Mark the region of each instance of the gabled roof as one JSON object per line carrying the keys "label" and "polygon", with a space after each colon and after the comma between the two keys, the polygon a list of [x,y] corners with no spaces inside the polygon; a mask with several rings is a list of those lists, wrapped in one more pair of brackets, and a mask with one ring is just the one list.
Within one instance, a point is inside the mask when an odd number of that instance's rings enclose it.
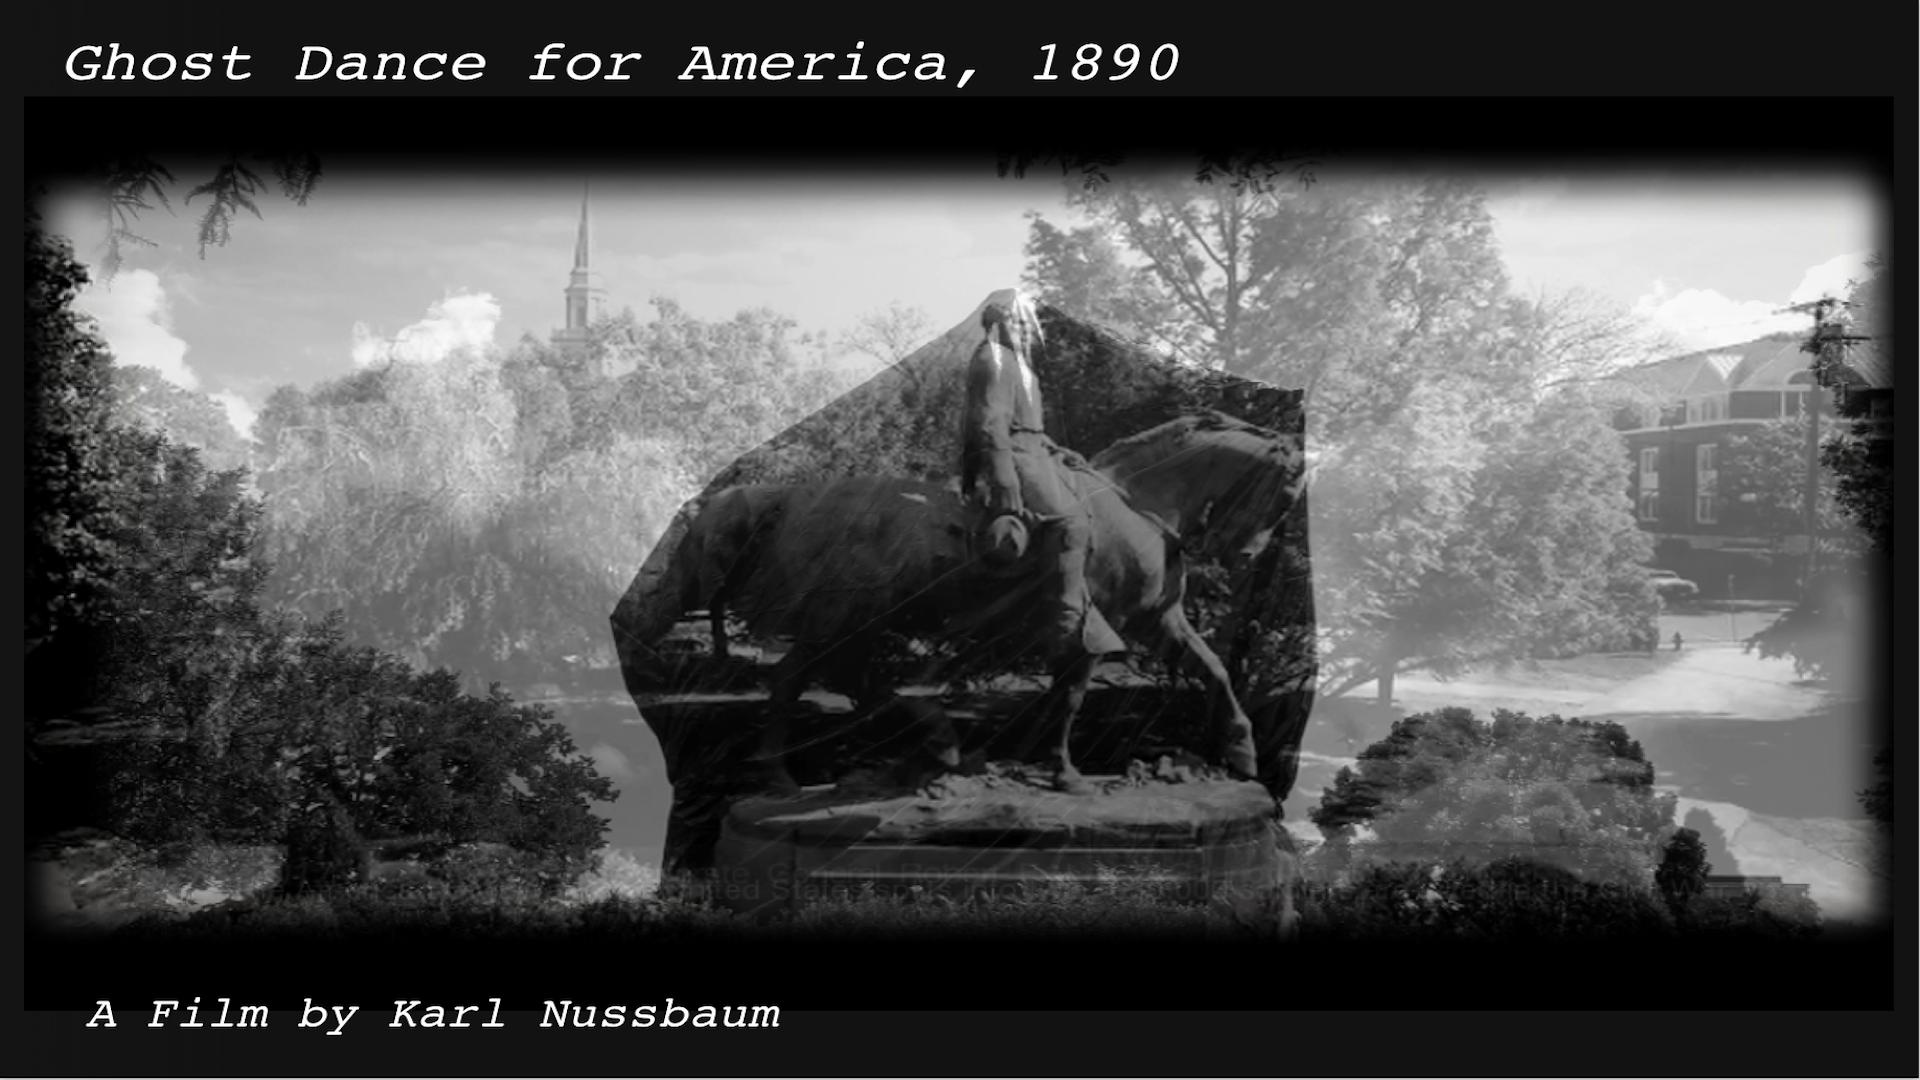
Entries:
{"label": "gabled roof", "polygon": [[1737,391],[1776,391],[1799,388],[1789,382],[1793,375],[1807,371],[1809,356],[1800,349],[1805,337],[1790,333],[1771,335],[1745,343],[1706,350],[1654,362],[1622,371],[1620,377],[1664,398],[1672,398]]}

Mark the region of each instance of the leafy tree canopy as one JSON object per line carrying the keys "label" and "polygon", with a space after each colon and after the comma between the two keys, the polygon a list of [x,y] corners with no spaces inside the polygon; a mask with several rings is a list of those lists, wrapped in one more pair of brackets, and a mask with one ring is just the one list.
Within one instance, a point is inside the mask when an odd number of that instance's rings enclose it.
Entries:
{"label": "leafy tree canopy", "polygon": [[1639,745],[1618,724],[1525,715],[1498,709],[1489,724],[1461,708],[1413,715],[1397,722],[1389,735],[1361,752],[1357,766],[1342,769],[1309,816],[1330,841],[1380,861],[1487,859],[1517,855],[1563,867],[1592,879],[1647,885],[1674,816],[1674,797],[1653,791],[1654,770]]}
{"label": "leafy tree canopy", "polygon": [[1625,317],[1577,295],[1526,300],[1511,294],[1481,191],[1454,180],[1365,177],[1328,170],[1312,185],[1237,182],[1232,168],[1211,180],[1167,174],[1114,175],[1068,192],[1081,224],[1059,225],[1031,216],[1026,279],[1044,298],[1182,360],[1304,389],[1314,492],[1313,562],[1322,634],[1323,689],[1336,694],[1373,680],[1390,700],[1395,672],[1423,668],[1448,673],[1473,663],[1622,645],[1644,631],[1655,602],[1636,568],[1649,554],[1628,505],[1624,453],[1594,400],[1596,379],[1632,354],[1635,332]]}
{"label": "leafy tree canopy", "polygon": [[252,451],[246,439],[234,427],[224,408],[211,397],[172,384],[154,368],[136,365],[116,365],[112,371],[116,423],[167,435],[173,441],[197,449],[208,466],[218,471],[250,466]]}

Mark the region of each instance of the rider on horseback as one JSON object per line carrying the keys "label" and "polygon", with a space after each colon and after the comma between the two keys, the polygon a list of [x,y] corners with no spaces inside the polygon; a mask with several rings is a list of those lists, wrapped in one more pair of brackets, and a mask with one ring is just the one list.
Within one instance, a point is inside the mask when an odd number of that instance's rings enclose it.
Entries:
{"label": "rider on horseback", "polygon": [[1030,300],[1016,292],[992,296],[982,311],[983,340],[973,353],[969,368],[962,443],[962,494],[982,501],[994,513],[984,532],[989,559],[1005,564],[1021,559],[1036,535],[1052,565],[1045,583],[1047,641],[1055,653],[1068,642],[1095,656],[1124,651],[1125,646],[1092,601],[1085,573],[1092,532],[1088,509],[1072,494],[1062,470],[1078,457],[1045,436],[1039,386],[1030,360],[1033,347],[1042,341],[1042,331]]}

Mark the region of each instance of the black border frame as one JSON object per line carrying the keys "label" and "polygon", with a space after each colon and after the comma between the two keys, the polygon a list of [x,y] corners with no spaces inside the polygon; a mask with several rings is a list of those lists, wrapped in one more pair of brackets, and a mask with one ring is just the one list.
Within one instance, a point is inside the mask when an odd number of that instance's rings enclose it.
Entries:
{"label": "black border frame", "polygon": [[[250,82],[155,86],[68,83],[59,65],[71,43],[112,40],[150,51],[219,48],[236,41],[262,58],[306,41],[343,48],[482,50],[506,73],[512,56],[573,35],[537,11],[471,28],[436,12],[317,12],[293,27],[224,12],[91,6],[43,9],[28,17],[15,68],[24,83],[28,180],[56,173],[124,137],[166,150],[219,149],[239,132],[294,131],[315,145],[374,155],[393,167],[433,170],[436,158],[416,141],[424,129],[466,140],[452,155],[484,168],[550,168],[733,147],[728,160],[747,170],[784,158],[832,172],[906,158],[987,168],[1002,149],[1187,149],[1234,125],[1261,129],[1261,142],[1357,157],[1460,156],[1481,165],[1557,163],[1612,167],[1852,162],[1884,183],[1898,333],[1913,340],[1914,81],[1903,28],[1730,6],[1613,5],[1601,13],[1519,7],[1382,14],[1296,6],[1238,27],[1143,25],[1020,14],[1014,34],[1003,17],[900,18],[849,35],[812,12],[782,26],[637,7],[579,36],[601,52],[636,48],[675,57],[696,40],[736,49],[845,49],[853,38],[951,54],[982,70],[969,92],[864,84],[718,86],[652,78],[629,85],[531,86],[500,74],[470,85],[317,85],[275,80],[264,62]],[[793,1007],[781,1032],[737,1040],[689,1034],[666,1040],[550,1036],[529,1024],[492,1032],[422,1033],[366,1028],[336,1040],[278,1025],[264,1032],[150,1031],[127,1022],[113,1033],[83,1027],[85,1014],[25,1011],[8,991],[9,1042],[30,1070],[73,1073],[466,1072],[861,1073],[1055,1071],[1412,1073],[1454,1067],[1478,1073],[1888,1074],[1914,1070],[1913,850],[1900,843],[1887,985],[1852,990],[1892,993],[1893,1010],[1825,1010],[1790,966],[1777,972],[1781,996],[1809,1012],[1637,1012],[1634,981],[1697,983],[1700,1006],[1713,1007],[1721,971],[1636,969],[1597,984],[1577,969],[1540,969],[1534,1012],[1373,1012],[1374,1001],[1328,994],[1348,1011],[1101,1013],[810,1013]],[[1157,87],[1031,84],[1012,74],[1035,42],[1179,40],[1184,63],[1179,79]],[[1382,948],[1394,976],[1429,990],[1433,1007],[1472,1003],[1474,964],[1438,966]],[[1885,655],[1883,707],[1903,786],[1912,780],[1914,698]],[[1177,1000],[1179,979],[1297,980],[1311,987],[1314,973],[1249,966],[1233,972],[1139,970],[1140,991]],[[740,981],[778,986],[809,976],[770,957],[743,962]],[[903,1004],[943,966],[900,957]],[[1059,981],[1059,1006],[1075,1007],[1071,970],[1043,967],[1005,977]],[[19,884],[21,834],[7,831],[6,881]],[[1912,565],[1894,558],[1889,573],[1898,595],[1910,595]],[[1913,836],[1913,802],[1903,794],[1895,834]],[[1886,604],[1886,649],[1909,636]],[[635,1000],[648,1000],[644,956],[633,959]],[[18,926],[19,887],[0,891]],[[7,777],[19,792],[20,758],[7,756]],[[1566,29],[1561,14],[1595,23]],[[1853,975],[1878,984],[1871,965]]]}

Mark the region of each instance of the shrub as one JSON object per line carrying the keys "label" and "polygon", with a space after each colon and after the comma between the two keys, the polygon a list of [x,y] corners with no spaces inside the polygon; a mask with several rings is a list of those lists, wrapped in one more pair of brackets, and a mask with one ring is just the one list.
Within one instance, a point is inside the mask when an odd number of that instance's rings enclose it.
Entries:
{"label": "shrub", "polygon": [[[493,842],[554,856],[554,873],[583,869],[608,825],[591,804],[618,794],[545,707],[519,705],[497,687],[484,696],[462,693],[456,676],[447,672],[420,673],[376,650],[348,647],[337,619],[312,626],[290,619],[262,621],[224,704],[223,739],[184,738],[177,726],[156,718],[151,737],[116,750],[109,787],[109,817],[124,834],[150,844],[217,838],[243,842],[294,843],[286,808],[324,800],[346,816],[354,833],[369,839],[437,833],[452,843]],[[300,843],[317,844],[310,828]]]}
{"label": "shrub", "polygon": [[1360,752],[1356,767],[1343,768],[1309,815],[1328,840],[1328,859],[1346,855],[1434,863],[1464,858],[1483,863],[1510,856],[1558,865],[1589,879],[1645,887],[1673,817],[1674,797],[1653,791],[1654,770],[1640,747],[1619,725],[1495,711],[1492,723],[1481,722],[1464,708],[1412,715],[1396,723],[1388,736]]}
{"label": "shrub", "polygon": [[1306,887],[1299,902],[1304,937],[1338,940],[1420,937],[1449,937],[1487,939],[1542,939],[1639,938],[1670,933],[1671,924],[1648,891],[1621,884],[1584,880],[1564,868],[1520,858],[1505,858],[1481,865],[1467,861],[1382,863],[1366,866],[1346,885]]}
{"label": "shrub", "polygon": [[555,898],[580,875],[580,864],[563,856],[543,856],[515,849],[500,843],[477,842],[458,845],[430,863],[426,872],[431,878],[445,883],[451,897],[461,900],[480,899],[509,903],[542,901]]}
{"label": "shrub", "polygon": [[1754,936],[1766,938],[1805,938],[1819,934],[1821,918],[1817,905],[1804,894],[1751,891],[1739,897],[1698,897],[1688,906],[1683,924],[1689,934],[1704,936]]}
{"label": "shrub", "polygon": [[1680,828],[1668,842],[1655,876],[1657,885],[1670,910],[1677,915],[1684,911],[1692,899],[1703,891],[1711,868],[1707,861],[1705,845],[1696,829]]}
{"label": "shrub", "polygon": [[370,855],[346,811],[330,799],[302,810],[288,830],[286,859],[282,869],[282,890],[289,895],[324,894],[338,891],[366,880],[370,869]]}
{"label": "shrub", "polygon": [[620,849],[603,849],[595,858],[592,864],[567,890],[565,897],[571,903],[588,904],[611,899],[643,900],[657,895],[661,885],[661,876],[657,866],[641,863],[630,854]]}

